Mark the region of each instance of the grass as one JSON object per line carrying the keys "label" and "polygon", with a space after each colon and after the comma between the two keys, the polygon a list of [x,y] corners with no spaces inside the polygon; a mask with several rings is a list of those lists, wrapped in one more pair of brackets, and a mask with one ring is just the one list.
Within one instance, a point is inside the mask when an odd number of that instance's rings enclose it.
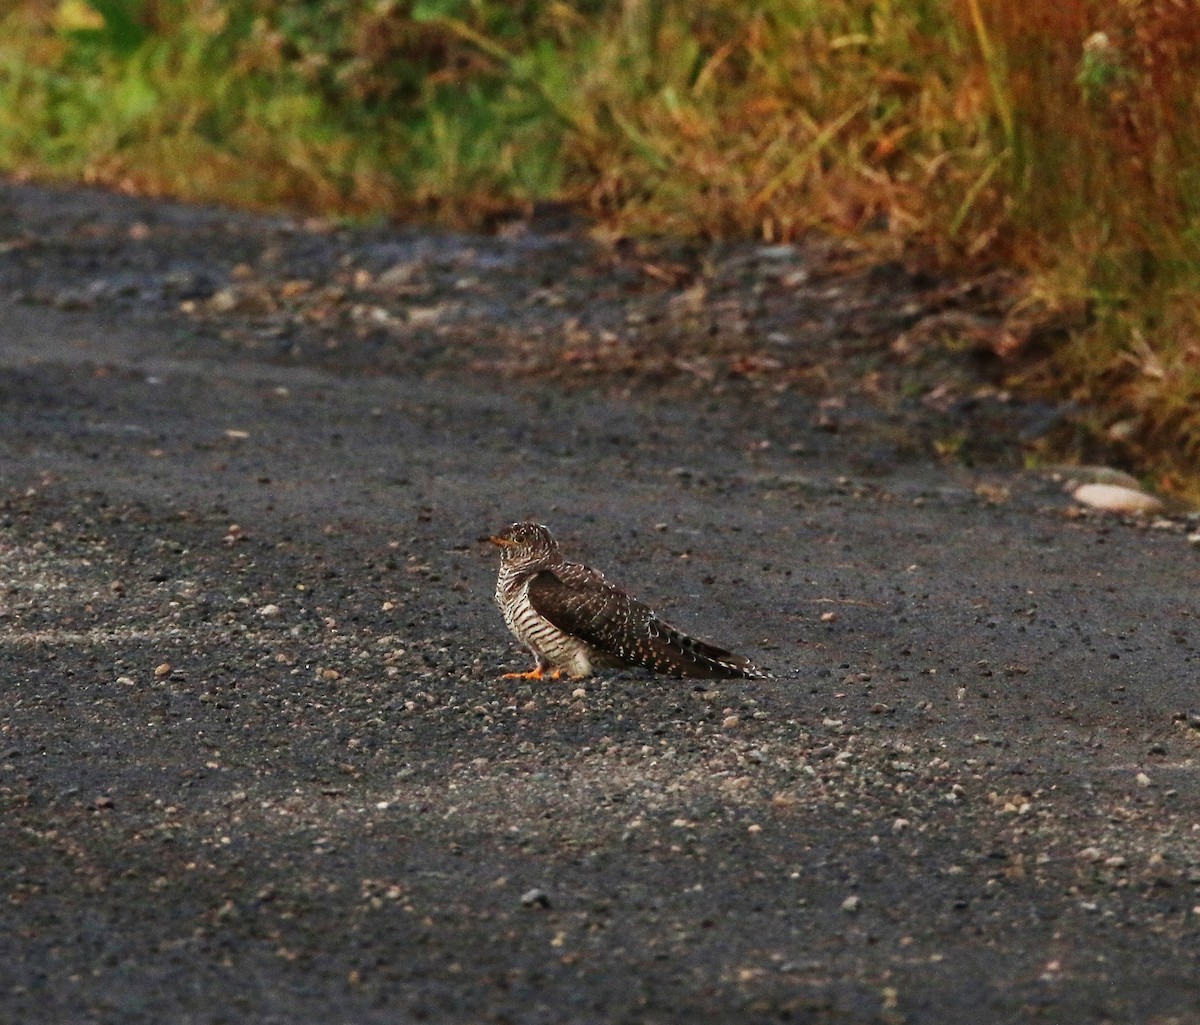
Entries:
{"label": "grass", "polygon": [[1200,498],[1200,81],[1200,17],[1178,0],[1063,0],[1041,5],[1011,0],[632,0],[567,4],[558,0],[309,0],[15,0],[0,17],[0,171],[43,179],[82,180],[149,194],[354,216],[429,217],[462,226],[548,198],[577,204],[622,231],[787,240],[814,229],[853,235],[881,255],[973,270],[1015,266],[1028,283],[999,344],[1021,386],[1075,398],[1091,412],[1074,454],[1134,467],[1159,488]]}

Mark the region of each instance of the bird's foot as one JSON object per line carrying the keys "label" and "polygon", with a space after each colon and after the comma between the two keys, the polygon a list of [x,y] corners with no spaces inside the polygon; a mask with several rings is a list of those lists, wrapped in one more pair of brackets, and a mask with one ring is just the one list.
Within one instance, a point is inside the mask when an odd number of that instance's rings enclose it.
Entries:
{"label": "bird's foot", "polygon": [[506,673],[502,675],[501,679],[516,679],[539,680],[545,679],[552,680],[556,680],[561,676],[562,670],[556,668],[553,672],[547,673],[543,667],[539,665],[530,671],[521,673]]}

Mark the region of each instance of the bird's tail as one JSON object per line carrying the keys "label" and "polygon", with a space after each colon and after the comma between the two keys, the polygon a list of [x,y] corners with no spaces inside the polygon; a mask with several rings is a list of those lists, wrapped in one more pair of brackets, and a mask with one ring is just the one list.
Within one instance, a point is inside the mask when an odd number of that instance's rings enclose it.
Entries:
{"label": "bird's tail", "polygon": [[770,672],[755,665],[747,658],[717,646],[698,640],[660,621],[658,625],[658,635],[651,638],[647,648],[648,661],[655,670],[687,678],[705,678],[709,679],[734,678],[771,679]]}

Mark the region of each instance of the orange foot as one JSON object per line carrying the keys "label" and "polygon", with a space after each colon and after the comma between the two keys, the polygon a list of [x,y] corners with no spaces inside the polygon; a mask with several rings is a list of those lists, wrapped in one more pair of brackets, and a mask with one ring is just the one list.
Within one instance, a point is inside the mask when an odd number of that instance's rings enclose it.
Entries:
{"label": "orange foot", "polygon": [[540,665],[530,671],[522,673],[506,673],[502,675],[502,679],[517,679],[540,680],[545,679],[556,680],[561,676],[562,670],[557,668],[551,673],[547,674]]}

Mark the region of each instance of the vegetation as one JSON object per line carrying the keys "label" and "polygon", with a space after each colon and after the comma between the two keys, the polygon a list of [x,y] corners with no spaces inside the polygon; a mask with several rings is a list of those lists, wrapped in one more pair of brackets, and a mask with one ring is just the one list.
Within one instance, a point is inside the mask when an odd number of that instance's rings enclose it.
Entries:
{"label": "vegetation", "polygon": [[1029,285],[998,345],[1025,386],[1064,390],[1096,413],[1081,453],[1103,442],[1169,490],[1200,494],[1200,203],[1200,21],[1193,0],[747,0],[586,0],[61,0],[15,0],[0,17],[0,169],[11,174],[89,181],[145,193],[357,216],[428,216],[464,224],[541,199],[569,200],[625,231],[788,239],[813,228],[855,234],[880,253],[971,269],[1004,264],[1025,271]]}

